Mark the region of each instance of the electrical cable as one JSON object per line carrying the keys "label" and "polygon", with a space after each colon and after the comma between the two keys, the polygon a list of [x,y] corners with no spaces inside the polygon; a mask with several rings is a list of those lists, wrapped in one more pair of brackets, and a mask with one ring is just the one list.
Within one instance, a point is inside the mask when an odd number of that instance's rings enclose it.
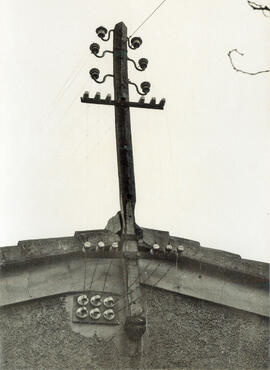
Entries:
{"label": "electrical cable", "polygon": [[97,259],[96,262],[92,277],[90,285],[88,290],[91,290],[94,279],[96,272],[99,261],[99,259]]}
{"label": "electrical cable", "polygon": [[83,293],[85,291],[86,277],[86,272],[87,258],[86,254],[85,252],[85,256],[84,271],[84,278],[83,289]]}
{"label": "electrical cable", "polygon": [[155,12],[163,5],[163,2],[164,4],[166,0],[163,0],[158,6],[158,7],[154,9],[154,10],[142,23],[129,37],[131,37],[146,23],[148,19],[150,19]]}
{"label": "electrical cable", "polygon": [[105,290],[106,283],[108,275],[110,269],[112,264],[112,260],[111,260],[108,268],[106,272],[105,279],[104,278],[104,283],[102,293],[102,296]]}
{"label": "electrical cable", "polygon": [[[153,289],[161,280],[165,278],[168,273],[174,266],[173,263],[165,272],[151,287],[150,294]],[[140,296],[136,298],[136,300],[131,303],[134,303],[139,299],[144,297],[145,295],[146,294],[141,294]],[[125,305],[117,311],[115,312],[117,313],[121,311],[127,307],[127,305]],[[153,272],[148,276],[149,277],[145,280],[147,281]],[[158,267],[160,265],[159,263]]]}
{"label": "electrical cable", "polygon": [[[116,303],[125,298],[131,293],[135,290],[130,290],[130,289],[140,278],[140,274],[139,274],[130,285],[127,292],[120,296],[116,302]],[[145,267],[142,272],[145,272],[150,265],[154,261],[150,261]],[[148,278],[155,272],[160,265],[160,262],[156,267],[151,273]]]}
{"label": "electrical cable", "polygon": [[88,56],[88,54],[84,55],[76,65],[73,69],[72,73],[71,73],[57,93],[50,105],[49,111],[47,113],[41,120],[42,124],[46,124],[45,123],[58,105],[64,95],[77,76],[84,66]]}

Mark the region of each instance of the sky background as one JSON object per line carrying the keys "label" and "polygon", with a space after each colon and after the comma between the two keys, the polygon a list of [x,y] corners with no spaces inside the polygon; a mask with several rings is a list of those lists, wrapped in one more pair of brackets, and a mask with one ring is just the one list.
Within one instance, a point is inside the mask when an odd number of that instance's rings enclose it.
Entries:
{"label": "sky background", "polygon": [[[144,39],[141,48],[130,52],[128,56],[136,60],[142,57],[150,59],[146,72],[139,72],[129,65],[129,79],[139,84],[145,80],[151,82],[151,90],[146,101],[152,97],[166,98],[165,111],[131,109],[131,116],[137,197],[136,219],[139,226],[169,231],[171,235],[198,240],[202,246],[230,251],[245,258],[269,262],[270,220],[270,144],[269,74],[251,76],[233,71],[227,55],[228,51],[235,48],[246,54],[242,57],[235,54],[234,61],[237,66],[252,71],[269,68],[270,61],[269,40],[270,19],[251,9],[245,0],[208,0],[192,2],[188,0],[167,0],[136,34]],[[0,246],[15,245],[20,240],[73,235],[75,231],[104,228],[109,218],[119,210],[118,184],[113,107],[81,104],[80,97],[86,89],[92,97],[99,90],[103,97],[108,93],[113,94],[112,80],[108,79],[104,85],[97,85],[89,77],[89,68],[98,67],[103,75],[112,72],[112,55],[97,60],[89,51],[90,42],[98,42],[103,50],[112,48],[112,43],[99,40],[94,30],[101,24],[111,30],[118,21],[125,21],[129,36],[162,1],[146,0],[129,1],[53,0],[1,0],[0,15],[1,64],[0,171]],[[131,85],[130,99],[137,101],[139,97]]]}

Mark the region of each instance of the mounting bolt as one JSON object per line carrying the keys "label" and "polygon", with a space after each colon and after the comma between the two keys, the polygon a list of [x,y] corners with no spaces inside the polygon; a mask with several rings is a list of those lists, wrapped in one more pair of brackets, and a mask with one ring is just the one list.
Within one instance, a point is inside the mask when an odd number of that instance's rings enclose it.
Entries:
{"label": "mounting bolt", "polygon": [[109,310],[104,311],[103,315],[105,319],[110,321],[114,319],[115,318],[115,314],[113,310],[111,309],[107,309]]}
{"label": "mounting bolt", "polygon": [[98,247],[101,249],[103,249],[105,247],[105,243],[103,241],[99,241],[98,243]]}
{"label": "mounting bolt", "polygon": [[88,315],[88,309],[87,311],[86,307],[83,306],[83,307],[78,308],[76,311],[76,316],[81,319],[83,319],[87,317]]}
{"label": "mounting bolt", "polygon": [[118,242],[113,242],[111,245],[112,249],[116,250],[117,248],[118,250],[119,244],[118,246]]}
{"label": "mounting bolt", "polygon": [[109,308],[113,307],[115,303],[114,302],[114,298],[111,296],[107,297],[106,297],[103,302],[105,306],[105,307]]}
{"label": "mounting bolt", "polygon": [[94,320],[98,320],[101,316],[101,313],[99,309],[97,308],[95,308],[89,311],[91,312],[89,313],[90,317]]}
{"label": "mounting bolt", "polygon": [[77,303],[82,306],[86,305],[87,303],[88,305],[89,300],[87,296],[88,295],[80,295],[77,299]]}
{"label": "mounting bolt", "polygon": [[166,247],[166,251],[169,252],[171,252],[173,248],[171,244],[168,244]]}
{"label": "mounting bolt", "polygon": [[91,246],[91,242],[90,241],[86,241],[85,243],[84,241],[84,247],[86,250],[90,248]]}
{"label": "mounting bolt", "polygon": [[150,251],[150,252],[152,255],[156,253],[160,250],[160,246],[155,242],[152,247]]}
{"label": "mounting bolt", "polygon": [[100,295],[96,295],[90,298],[90,300],[91,304],[96,307],[100,306],[102,304],[101,297]]}
{"label": "mounting bolt", "polygon": [[176,249],[178,253],[182,253],[184,250],[184,246],[182,245],[178,245]]}
{"label": "mounting bolt", "polygon": [[89,300],[86,294],[83,294],[79,296],[77,300],[78,304],[82,306],[85,306],[89,301]]}

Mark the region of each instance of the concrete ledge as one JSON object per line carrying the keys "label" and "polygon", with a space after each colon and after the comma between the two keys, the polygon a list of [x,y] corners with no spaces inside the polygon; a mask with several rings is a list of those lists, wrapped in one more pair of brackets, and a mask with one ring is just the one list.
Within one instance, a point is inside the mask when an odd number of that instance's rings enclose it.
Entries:
{"label": "concrete ledge", "polygon": [[93,230],[91,231],[87,231],[75,232],[74,237],[65,237],[31,240],[19,241],[17,246],[4,247],[0,248],[0,267],[7,267],[16,264],[20,264],[36,262],[57,257],[62,257],[74,255],[81,255],[83,244],[86,240],[91,242],[91,244],[96,245],[100,241],[104,241],[105,246],[109,246],[114,242],[119,242],[120,239],[118,235],[106,230]]}
{"label": "concrete ledge", "polygon": [[[177,237],[170,237],[169,232],[142,228],[141,238],[139,242],[140,252],[139,263],[141,267],[142,284],[151,286],[244,310],[265,316],[269,316],[269,264],[241,259],[239,255],[200,246],[199,242]],[[123,256],[120,250],[115,256],[95,253],[82,253],[83,243],[87,240],[95,246],[101,240],[107,246],[120,241],[119,235],[109,230],[94,230],[90,231],[75,232],[74,237],[55,238],[25,241],[21,241],[15,246],[0,248],[0,305],[5,305],[53,295],[82,290],[82,284],[84,265],[87,264],[87,277],[89,281],[96,261],[100,260],[99,282],[101,286],[104,278],[106,263],[113,259],[112,266],[116,266],[112,271],[119,277],[111,276],[111,283],[121,280],[122,273],[119,269],[120,260]],[[181,244],[184,248],[183,252],[178,257],[164,253],[165,248],[168,243],[175,247]],[[149,253],[156,242],[160,245],[160,253],[156,255]],[[157,266],[156,270],[151,276],[151,270]],[[171,272],[164,271],[169,266]]]}
{"label": "concrete ledge", "polygon": [[154,287],[208,301],[269,317],[269,283],[258,278],[252,278],[235,274],[231,274],[230,270],[210,269],[204,264],[191,266],[187,260],[183,260],[176,266],[164,261],[161,265],[158,261],[154,261],[149,265],[149,260],[140,260],[141,278],[141,284]]}

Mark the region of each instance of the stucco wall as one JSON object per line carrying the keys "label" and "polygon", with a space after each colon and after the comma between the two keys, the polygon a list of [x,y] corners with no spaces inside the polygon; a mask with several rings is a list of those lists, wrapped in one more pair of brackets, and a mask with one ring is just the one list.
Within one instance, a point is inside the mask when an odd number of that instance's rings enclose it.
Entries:
{"label": "stucco wall", "polygon": [[115,337],[99,335],[99,330],[95,330],[90,337],[85,326],[81,329],[71,323],[71,308],[72,296],[58,296],[2,307],[0,311],[1,361],[2,369],[102,369],[112,369],[138,367],[147,369],[168,368],[195,369],[263,369],[269,366],[268,348],[269,320],[261,316],[154,288],[142,287],[147,303],[147,314],[148,320],[147,331],[144,336],[141,355],[137,353],[131,353],[122,327],[118,328],[119,332]]}

